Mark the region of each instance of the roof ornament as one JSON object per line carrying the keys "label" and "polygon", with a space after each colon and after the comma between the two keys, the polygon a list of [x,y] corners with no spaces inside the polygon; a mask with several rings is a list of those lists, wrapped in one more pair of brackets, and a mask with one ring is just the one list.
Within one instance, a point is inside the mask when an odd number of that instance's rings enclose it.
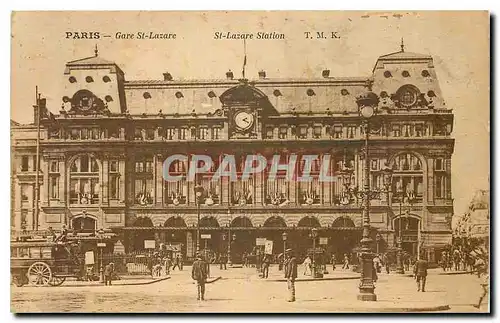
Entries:
{"label": "roof ornament", "polygon": [[404,52],[404,39],[402,36],[401,41],[401,46],[400,44],[401,48],[401,52]]}
{"label": "roof ornament", "polygon": [[95,53],[95,57],[99,56],[98,55],[98,47],[96,43],[94,53]]}

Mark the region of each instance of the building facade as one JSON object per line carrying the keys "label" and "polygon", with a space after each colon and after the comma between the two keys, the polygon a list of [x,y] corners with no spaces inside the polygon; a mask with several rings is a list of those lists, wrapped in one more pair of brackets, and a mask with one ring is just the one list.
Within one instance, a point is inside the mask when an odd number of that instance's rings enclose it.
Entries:
{"label": "building facade", "polygon": [[470,203],[467,211],[459,217],[454,229],[456,237],[476,238],[488,240],[490,235],[490,190],[478,190],[474,195]]}
{"label": "building facade", "polygon": [[[385,250],[394,246],[397,237],[402,236],[403,248],[411,254],[425,250],[432,261],[440,249],[451,242],[451,219],[453,212],[451,189],[451,157],[454,149],[452,108],[445,106],[431,56],[407,52],[401,51],[379,57],[370,76],[335,78],[326,70],[316,78],[298,79],[269,78],[263,70],[254,80],[236,79],[230,70],[220,80],[179,80],[165,72],[162,80],[127,80],[121,68],[97,55],[67,63],[63,74],[58,76],[65,92],[59,113],[45,113],[44,101],[40,99],[34,112],[40,111],[40,211],[37,217],[35,198],[37,126],[12,124],[12,202],[11,227],[14,236],[51,228],[58,230],[63,224],[77,231],[112,230],[128,252],[144,248],[144,240],[180,245],[188,259],[195,253],[198,225],[203,238],[200,245],[218,251],[229,251],[234,258],[252,250],[258,237],[274,241],[274,252],[279,254],[287,244],[302,250],[313,245],[309,235],[312,228],[317,228],[323,248],[340,255],[355,248],[361,239],[362,201],[348,195],[339,173],[344,166],[355,170],[350,188],[363,188],[363,164],[369,162],[372,190],[384,189],[381,171],[385,164],[394,170],[390,193],[382,193],[372,201],[371,220],[378,249]],[[299,156],[294,173],[310,167],[312,180],[307,182],[288,180],[286,171],[279,171],[275,180],[260,172],[247,177],[240,176],[245,166],[245,155],[258,154],[270,159],[277,154],[281,163],[289,163],[293,155]],[[370,161],[363,158],[364,133],[355,98],[368,90],[374,92],[380,99],[369,142]],[[188,166],[193,155],[208,155],[214,162],[212,167],[193,182],[187,180]],[[210,180],[226,155],[235,156],[237,181],[224,176],[216,181]],[[300,157],[304,155],[328,156],[328,168],[333,181],[320,181],[321,165],[316,161],[306,165]],[[174,161],[168,168],[170,174],[181,177],[181,181],[169,182],[163,179],[163,165],[166,158],[176,154],[187,156],[187,160]],[[197,182],[204,188],[198,216],[198,207],[194,189]]]}

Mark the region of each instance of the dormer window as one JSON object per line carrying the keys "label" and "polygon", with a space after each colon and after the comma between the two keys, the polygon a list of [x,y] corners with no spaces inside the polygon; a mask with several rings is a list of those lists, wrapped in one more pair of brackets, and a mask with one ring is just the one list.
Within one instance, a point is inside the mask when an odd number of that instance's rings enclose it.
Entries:
{"label": "dormer window", "polygon": [[397,96],[402,107],[407,108],[409,108],[416,104],[418,96],[418,89],[413,86],[409,85],[406,85],[402,87],[397,91]]}
{"label": "dormer window", "polygon": [[314,96],[315,94],[315,93],[313,89],[308,89],[307,92],[306,92],[308,96]]}
{"label": "dormer window", "polygon": [[341,95],[344,96],[348,95],[349,93],[347,89],[342,89],[341,91]]}
{"label": "dormer window", "polygon": [[94,82],[93,78],[91,76],[87,76],[85,80],[86,80],[87,83],[91,83]]}
{"label": "dormer window", "polygon": [[429,90],[427,94],[429,98],[430,96],[431,98],[436,96],[435,92],[431,90],[430,91]]}
{"label": "dormer window", "polygon": [[384,77],[388,78],[392,77],[392,75],[390,71],[385,71],[384,73]]}
{"label": "dormer window", "polygon": [[182,92],[179,91],[175,93],[176,98],[179,99],[184,97],[182,93]]}
{"label": "dormer window", "polygon": [[423,70],[421,74],[423,77],[429,77],[430,75],[429,71],[427,70]]}
{"label": "dormer window", "polygon": [[410,76],[410,73],[407,71],[403,71],[402,74],[403,78],[404,76],[405,78]]}
{"label": "dormer window", "polygon": [[68,80],[69,80],[70,83],[76,83],[77,81],[75,77],[74,76],[70,76]]}
{"label": "dormer window", "polygon": [[273,91],[273,95],[277,97],[282,96],[282,92],[281,94],[280,90],[276,89]]}
{"label": "dormer window", "polygon": [[146,99],[151,99],[151,94],[148,92],[144,92],[143,94],[143,98]]}
{"label": "dormer window", "polygon": [[211,98],[215,98],[216,96],[216,95],[213,91],[209,91],[208,93],[208,97]]}
{"label": "dormer window", "polygon": [[112,102],[113,100],[113,99],[110,95],[106,95],[105,97],[105,101],[108,102]]}
{"label": "dormer window", "polygon": [[112,81],[111,80],[110,77],[106,75],[107,76],[103,76],[103,82],[107,83]]}

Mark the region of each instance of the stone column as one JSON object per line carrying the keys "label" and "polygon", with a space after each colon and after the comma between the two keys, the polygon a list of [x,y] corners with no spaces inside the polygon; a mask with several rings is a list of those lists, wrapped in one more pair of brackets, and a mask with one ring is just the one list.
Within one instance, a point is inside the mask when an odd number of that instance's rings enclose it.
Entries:
{"label": "stone column", "polygon": [[132,180],[127,178],[126,178],[126,164],[125,160],[120,158],[119,163],[119,170],[120,174],[119,179],[119,201],[121,202],[125,202],[126,196],[125,198],[126,186],[126,179],[130,181]]}
{"label": "stone column", "polygon": [[[49,180],[49,165],[51,161],[49,160],[47,156],[43,156],[43,158],[41,161],[41,165],[40,165],[43,172],[43,185],[40,186],[40,199],[41,205],[48,205],[51,194],[49,195],[49,192],[51,188],[50,186],[51,184]],[[41,178],[40,176],[39,179]]]}
{"label": "stone column", "polygon": [[154,159],[155,171],[154,169],[155,175],[154,173],[155,185],[155,203],[160,205],[163,204],[163,184],[164,180],[163,175],[163,155],[159,154],[155,154]]}
{"label": "stone column", "polygon": [[66,203],[66,197],[69,196],[70,187],[66,188],[66,183],[69,182],[66,175],[67,173],[69,178],[69,172],[67,172],[66,168],[66,164],[64,158],[60,158],[58,162],[59,172],[60,175],[59,180],[59,200],[60,204],[65,205]]}
{"label": "stone column", "polygon": [[109,193],[108,189],[109,185],[108,186],[109,180],[109,159],[108,161],[109,156],[104,156],[104,158],[102,161],[101,191],[100,193],[101,195],[101,202],[104,206],[109,204]]}
{"label": "stone column", "polygon": [[427,194],[424,194],[424,202],[423,200],[424,205],[429,204],[434,204],[434,184],[435,186],[434,179],[434,158],[429,158],[427,161],[427,174],[424,174],[424,181],[427,181],[424,184],[427,189]]}

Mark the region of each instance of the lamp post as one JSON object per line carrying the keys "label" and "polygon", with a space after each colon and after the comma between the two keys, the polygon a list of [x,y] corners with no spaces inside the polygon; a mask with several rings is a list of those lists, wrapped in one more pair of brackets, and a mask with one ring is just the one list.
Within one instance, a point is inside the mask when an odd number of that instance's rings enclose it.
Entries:
{"label": "lamp post", "polygon": [[361,281],[359,285],[359,289],[358,300],[367,301],[376,301],[377,297],[374,291],[375,288],[372,277],[373,271],[373,259],[374,255],[371,249],[372,240],[370,237],[370,200],[381,193],[380,191],[370,191],[370,184],[369,149],[370,120],[375,114],[379,99],[377,95],[369,91],[355,98],[358,106],[360,115],[363,119],[364,135],[365,133],[364,144],[364,183],[363,190],[359,191],[350,187],[351,177],[354,171],[352,168],[348,168],[344,166],[340,173],[343,179],[345,187],[345,194],[342,200],[342,204],[350,204],[350,196],[354,195],[357,198],[363,199],[363,218],[362,216],[363,230],[361,244]]}
{"label": "lamp post", "polygon": [[313,246],[312,265],[312,277],[315,278],[316,278],[316,270],[315,253],[316,249],[315,247],[316,239],[318,235],[318,231],[317,228],[312,228],[311,230],[310,237],[312,238]]}
{"label": "lamp post", "polygon": [[196,251],[199,252],[200,250],[200,213],[201,201],[204,189],[203,188],[200,184],[197,184],[194,188],[196,198],[197,210],[197,227],[196,246]]}
{"label": "lamp post", "polygon": [[[286,246],[287,236],[288,236],[286,232],[283,232],[282,236],[283,244],[283,265],[284,263],[285,254],[286,250]],[[283,266],[282,267],[283,269]]]}

